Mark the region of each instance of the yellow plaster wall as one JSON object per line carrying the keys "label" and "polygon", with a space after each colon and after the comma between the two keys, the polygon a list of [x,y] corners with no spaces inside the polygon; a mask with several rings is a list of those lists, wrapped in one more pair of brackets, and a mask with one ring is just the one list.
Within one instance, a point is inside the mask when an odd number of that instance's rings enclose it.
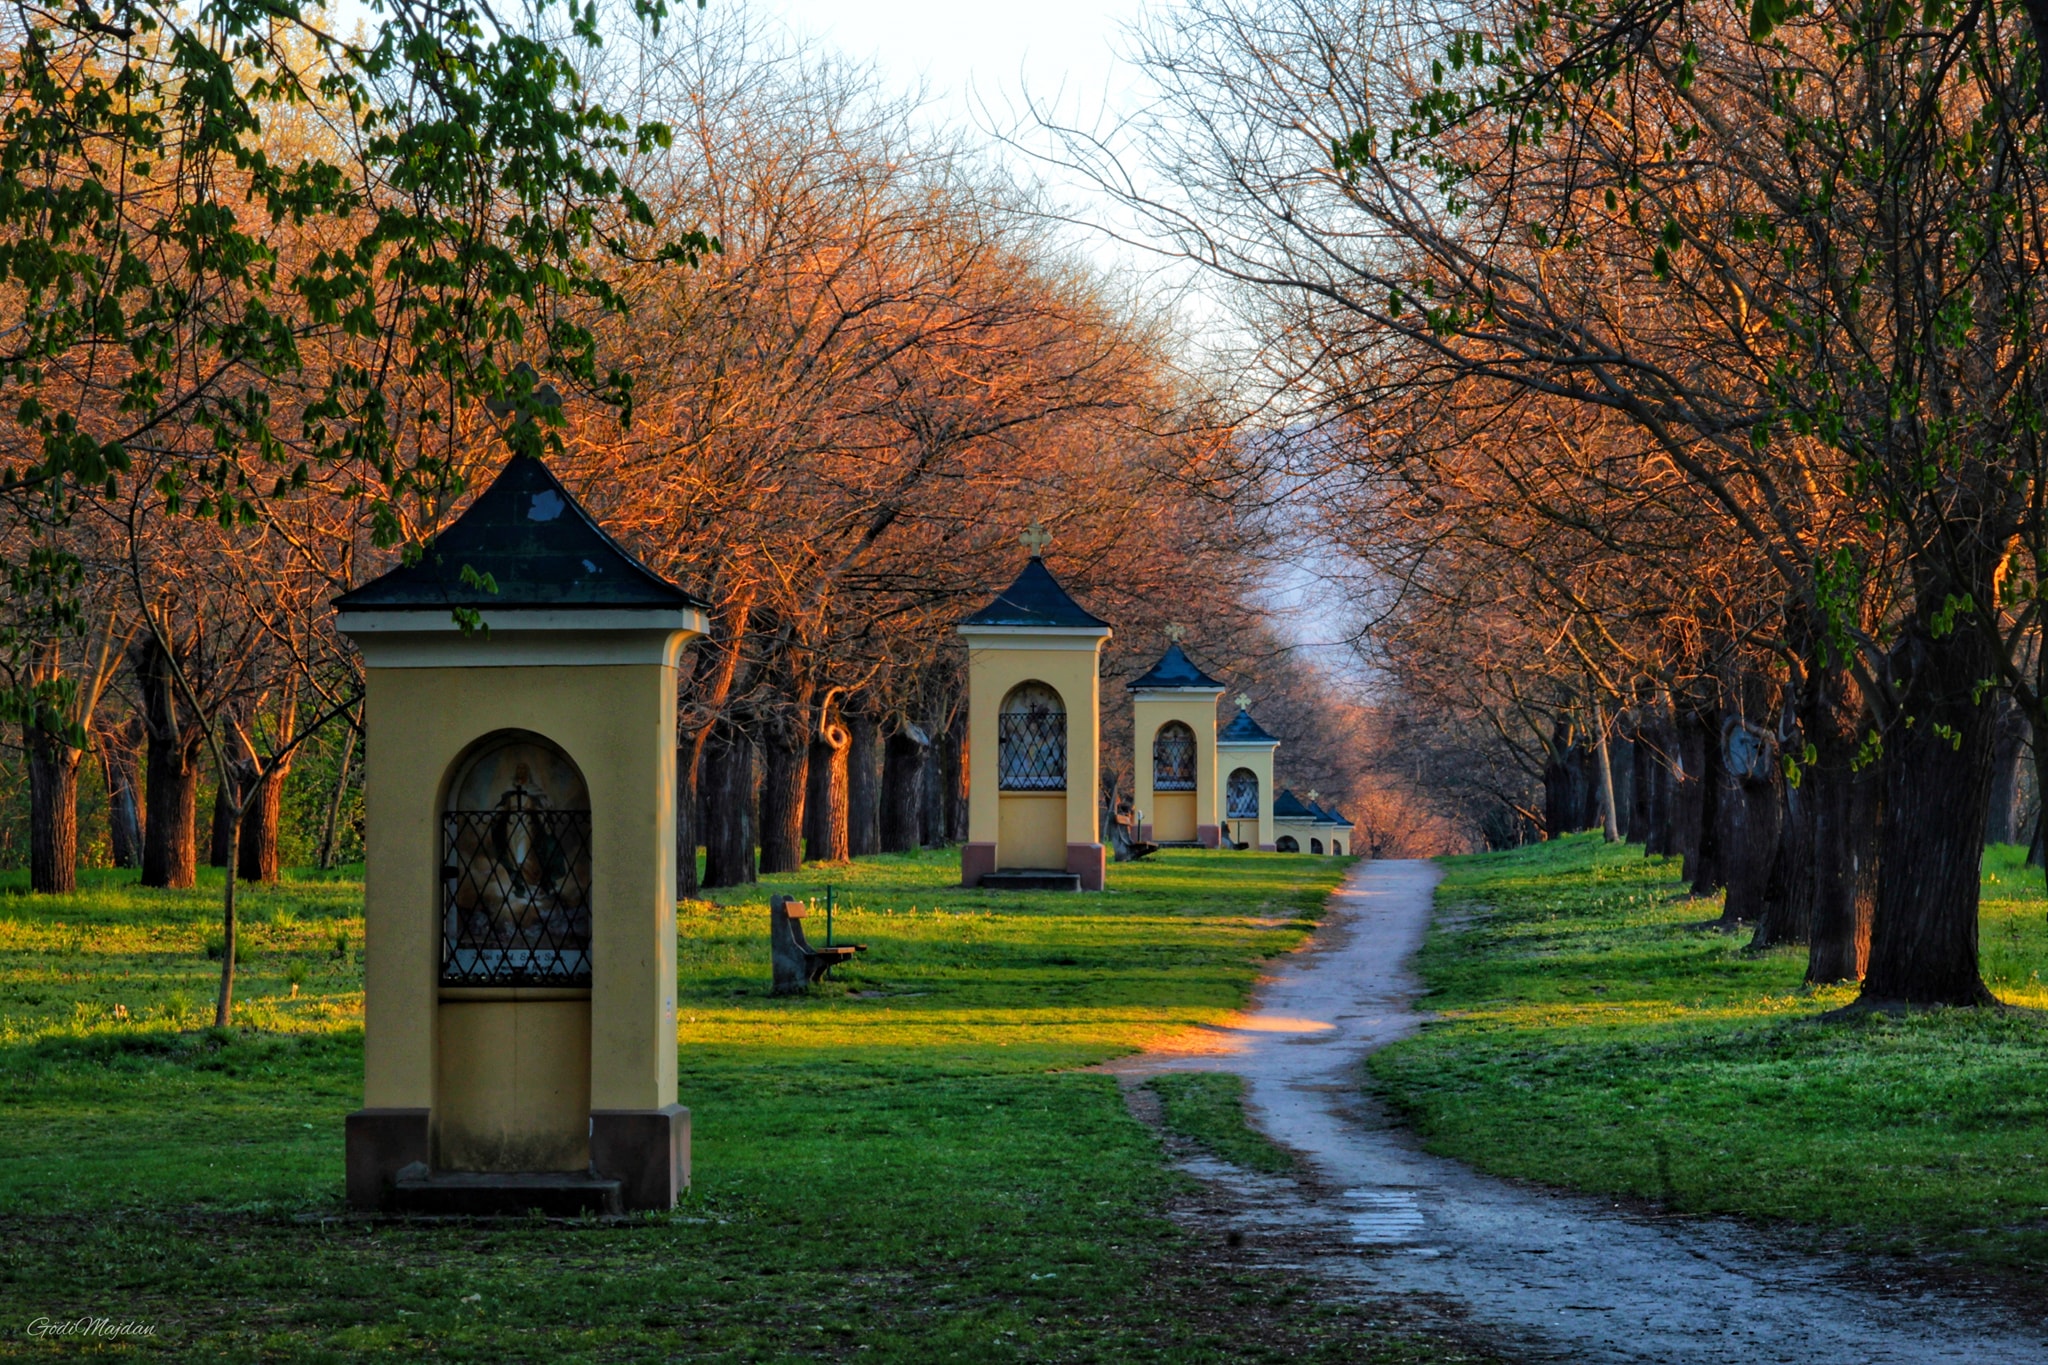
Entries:
{"label": "yellow plaster wall", "polygon": [[1155,794],[1153,808],[1148,812],[1147,823],[1151,824],[1154,842],[1183,842],[1195,840],[1197,833],[1196,793],[1182,791]]}
{"label": "yellow plaster wall", "polygon": [[589,1108],[647,1110],[675,1102],[674,755],[674,652],[667,663],[567,666],[368,668],[367,675],[365,1020],[365,1106],[435,1107],[437,1090],[441,803],[454,762],[476,741],[501,729],[529,730],[555,742],[580,767],[592,802],[593,989],[588,1008]]}
{"label": "yellow plaster wall", "polygon": [[1020,682],[1039,681],[1059,692],[1067,712],[1068,754],[1062,843],[1097,843],[1096,794],[1099,783],[1099,689],[1098,658],[1103,636],[1080,635],[1037,636],[1020,633],[975,634],[967,639],[969,662],[969,840],[997,844],[997,867],[1065,867],[1065,848],[1052,863],[1019,862],[1002,845],[1005,803],[997,787],[998,715],[1003,698]]}
{"label": "yellow plaster wall", "polygon": [[1063,793],[1011,793],[1000,794],[997,867],[1049,869],[1064,869],[1066,864],[1066,799]]}
{"label": "yellow plaster wall", "polygon": [[[1255,850],[1272,848],[1276,837],[1273,813],[1274,788],[1273,779],[1275,746],[1265,744],[1247,745],[1242,747],[1228,746],[1219,749],[1218,766],[1227,788],[1228,775],[1240,767],[1252,770],[1259,780],[1259,813],[1256,838],[1244,840]],[[1239,824],[1248,822],[1233,822],[1233,829]]]}
{"label": "yellow plaster wall", "polygon": [[[1218,779],[1216,700],[1222,690],[1211,693],[1135,693],[1133,702],[1134,772],[1134,805],[1154,827],[1154,840],[1193,840],[1197,824],[1219,824],[1223,795]],[[1196,789],[1185,833],[1163,833],[1162,814],[1174,793],[1159,794],[1153,790],[1153,745],[1159,730],[1173,720],[1188,725],[1196,739]]]}
{"label": "yellow plaster wall", "polygon": [[[457,992],[439,1002],[438,1013],[440,1088],[436,1110],[435,1167],[466,1171],[574,1171],[587,1169],[591,1074],[591,1007],[589,999],[462,999]],[[483,995],[514,995],[509,992],[479,992]]]}

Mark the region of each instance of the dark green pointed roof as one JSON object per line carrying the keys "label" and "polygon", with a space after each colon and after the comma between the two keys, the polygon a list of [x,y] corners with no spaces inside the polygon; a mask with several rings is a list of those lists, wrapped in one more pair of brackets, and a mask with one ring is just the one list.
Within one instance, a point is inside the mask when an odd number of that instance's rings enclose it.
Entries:
{"label": "dark green pointed roof", "polygon": [[1166,652],[1146,674],[1126,685],[1129,690],[1209,689],[1220,691],[1223,685],[1205,673],[1189,659],[1176,641],[1170,644]]}
{"label": "dark green pointed roof", "polygon": [[1108,623],[1086,611],[1071,597],[1046,568],[1042,560],[1034,556],[1027,563],[1014,582],[988,605],[961,622],[964,626],[1013,626],[1088,629],[1108,629]]}
{"label": "dark green pointed roof", "polygon": [[1287,789],[1283,789],[1274,797],[1273,810],[1274,818],[1299,818],[1314,819],[1317,813]]}
{"label": "dark green pointed roof", "polygon": [[1352,822],[1334,807],[1328,807],[1325,811],[1337,825],[1344,828],[1350,828],[1354,827]]}
{"label": "dark green pointed roof", "polygon": [[1218,732],[1218,743],[1244,742],[1279,743],[1278,739],[1263,729],[1250,715],[1249,710],[1241,708],[1236,715]]}
{"label": "dark green pointed roof", "polygon": [[[610,537],[590,516],[538,458],[515,454],[487,489],[455,521],[428,543],[418,561],[402,565],[334,599],[341,610],[581,608],[595,609],[704,608],[705,604],[650,570]],[[495,593],[463,580],[465,567],[495,583]]]}

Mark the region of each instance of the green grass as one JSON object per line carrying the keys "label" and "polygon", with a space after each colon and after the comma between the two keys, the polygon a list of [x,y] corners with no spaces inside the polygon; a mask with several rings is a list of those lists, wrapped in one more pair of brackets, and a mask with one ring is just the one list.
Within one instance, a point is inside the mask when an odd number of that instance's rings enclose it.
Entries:
{"label": "green grass", "polygon": [[[814,871],[683,907],[679,920],[680,1098],[693,1109],[695,1187],[676,1214],[620,1225],[403,1225],[341,1218],[342,1117],[360,1102],[360,884],[349,877],[254,891],[237,1029],[201,1029],[219,962],[207,958],[214,894],[145,892],[112,875],[67,898],[0,897],[0,1356],[89,1348],[20,1335],[28,1320],[101,1314],[156,1323],[157,1338],[106,1350],[204,1360],[341,1360],[379,1354],[487,1359],[1310,1361],[1467,1359],[1460,1351],[1350,1310],[1315,1306],[1286,1278],[1219,1265],[1163,1216],[1179,1185],[1151,1133],[1126,1115],[1112,1077],[1080,1069],[1241,1005],[1262,958],[1298,943],[1345,865],[1341,860],[1172,852],[1114,871],[1107,895],[990,895],[953,888],[958,855],[937,852]],[[834,881],[837,935],[870,945],[843,981],[805,999],[769,996],[766,895]]]}
{"label": "green grass", "polygon": [[2020,1269],[2048,1264],[2048,1040],[2040,972],[2048,962],[2048,899],[2016,848],[1986,854],[1982,934],[1985,977],[2013,1008],[1822,1021],[1819,1016],[1853,999],[1853,988],[1805,989],[1803,949],[1748,953],[1747,938],[1710,929],[1717,903],[1683,898],[1674,863],[1576,836],[1527,850],[1446,860],[1439,921],[1417,963],[1440,1022],[1372,1059],[1371,1072],[1435,1150],[1499,1173],[1606,1194],[1646,1197],[1685,1212],[1722,1213],[1813,1228],[1826,1243]]}
{"label": "green grass", "polygon": [[1227,1073],[1172,1073],[1152,1078],[1146,1085],[1159,1096],[1164,1125],[1222,1160],[1250,1170],[1271,1173],[1289,1173],[1297,1165],[1292,1155],[1249,1126],[1244,1110],[1245,1084],[1242,1077]]}

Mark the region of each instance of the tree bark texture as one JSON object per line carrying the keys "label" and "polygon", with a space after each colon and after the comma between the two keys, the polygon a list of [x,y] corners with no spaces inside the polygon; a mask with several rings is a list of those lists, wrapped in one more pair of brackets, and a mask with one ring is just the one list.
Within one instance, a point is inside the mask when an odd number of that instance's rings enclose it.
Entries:
{"label": "tree bark texture", "polygon": [[143,730],[139,719],[131,718],[122,727],[100,734],[97,746],[108,797],[110,850],[114,865],[120,868],[140,868],[143,853],[142,790],[136,753],[142,742]]}
{"label": "tree bark texture", "polygon": [[803,832],[810,743],[807,728],[778,722],[767,727],[763,747],[765,760],[760,792],[760,872],[765,873],[795,872],[801,865]]}
{"label": "tree bark texture", "polygon": [[1756,950],[1788,943],[1805,944],[1810,941],[1814,882],[1814,807],[1811,784],[1803,778],[1799,787],[1782,784],[1783,806],[1780,815],[1780,836],[1751,945]]}
{"label": "tree bark texture", "polygon": [[949,843],[965,843],[968,837],[969,813],[969,763],[967,718],[964,709],[955,718],[942,743],[940,772],[945,794],[946,826],[943,841]]}
{"label": "tree bark texture", "polygon": [[2025,754],[2028,725],[2021,708],[2002,692],[1997,698],[1991,780],[1985,835],[1986,844],[2007,844],[2017,842],[2022,834],[2019,821],[2020,809],[2021,768]]}
{"label": "tree bark texture", "polygon": [[282,798],[289,765],[285,765],[257,781],[252,773],[247,784],[236,855],[238,877],[241,881],[269,884],[277,883],[280,872],[279,837]]}
{"label": "tree bark texture", "polygon": [[881,744],[880,725],[874,717],[863,710],[849,710],[846,715],[848,737],[847,762],[847,836],[849,857],[867,856],[880,852],[881,770]]}
{"label": "tree bark texture", "polygon": [[185,712],[169,662],[154,638],[148,636],[131,651],[130,658],[143,698],[143,719],[146,733],[144,842],[140,883],[146,887],[187,888],[196,883],[196,799],[205,734]]}
{"label": "tree bark texture", "polygon": [[886,852],[909,852],[919,847],[924,813],[923,777],[929,742],[923,731],[906,724],[885,743],[881,799],[881,851]]}
{"label": "tree bark texture", "polygon": [[1611,843],[1621,841],[1621,825],[1609,738],[1606,731],[1605,708],[1596,696],[1593,700],[1593,737],[1600,808],[1600,821],[1605,841]]}
{"label": "tree bark texture", "polygon": [[1725,928],[1742,923],[1755,924],[1763,919],[1779,849],[1785,803],[1775,771],[1765,780],[1742,780],[1729,771],[1724,760],[1717,809],[1720,816],[1720,845],[1726,892],[1721,920]]}
{"label": "tree bark texture", "polygon": [[1630,775],[1630,798],[1627,804],[1626,837],[1629,842],[1644,845],[1646,852],[1654,852],[1655,832],[1653,813],[1655,792],[1652,771],[1654,760],[1653,737],[1645,720],[1639,718],[1632,730],[1627,767]]}
{"label": "tree bark texture", "polygon": [[74,748],[64,736],[54,733],[30,720],[23,729],[29,769],[30,803],[30,886],[35,893],[66,893],[77,890],[77,780],[82,751]]}
{"label": "tree bark texture", "polygon": [[676,752],[676,845],[677,897],[686,899],[694,896],[700,888],[697,859],[703,825],[700,818],[699,763],[708,738],[708,731],[699,731],[678,744]]}
{"label": "tree bark texture", "polygon": [[1650,713],[1644,725],[1639,728],[1636,746],[1637,780],[1639,788],[1645,791],[1646,830],[1644,840],[1646,855],[1667,856],[1677,852],[1676,823],[1677,819],[1676,735],[1666,715],[1658,709]]}
{"label": "tree bark texture", "polygon": [[752,884],[756,879],[752,822],[754,806],[754,747],[752,738],[730,720],[721,720],[713,726],[703,753],[701,779],[705,826],[706,865],[702,885],[707,888]]}
{"label": "tree bark texture", "polygon": [[938,742],[927,745],[920,769],[919,779],[922,798],[920,829],[920,843],[927,847],[942,846],[946,841],[947,806],[944,790],[943,737]]}
{"label": "tree bark texture", "polygon": [[1719,710],[1687,711],[1680,717],[1681,749],[1686,766],[1689,803],[1680,831],[1685,843],[1684,875],[1694,896],[1709,896],[1726,884],[1721,839],[1721,793],[1724,777],[1718,734]]}
{"label": "tree bark texture", "polygon": [[828,714],[811,743],[807,773],[804,828],[805,862],[840,862],[850,857],[848,812],[849,744],[848,730],[836,714]]}
{"label": "tree bark texture", "polygon": [[[1979,691],[1983,679],[1996,675],[1997,661],[1979,632],[1960,625],[1940,639],[1921,626],[1910,631],[1894,652],[1894,676],[1901,680],[1900,715],[1884,736],[1882,810],[1879,823],[1878,886],[1869,957],[1860,1000],[1868,1003],[1969,1006],[1992,1003],[1979,971],[1978,914],[1981,857],[1995,735],[1995,708]],[[1920,621],[1934,617],[1934,610],[1922,609]]]}
{"label": "tree bark texture", "polygon": [[244,764],[235,761],[231,765],[234,787],[216,784],[210,827],[208,866],[225,867],[231,855],[233,840],[234,806],[240,791],[245,791],[253,775],[244,772]]}
{"label": "tree bark texture", "polygon": [[332,867],[334,863],[340,813],[348,790],[353,758],[360,734],[356,721],[349,721],[345,728],[344,746],[324,823],[321,845],[318,856],[318,866],[324,870]]}

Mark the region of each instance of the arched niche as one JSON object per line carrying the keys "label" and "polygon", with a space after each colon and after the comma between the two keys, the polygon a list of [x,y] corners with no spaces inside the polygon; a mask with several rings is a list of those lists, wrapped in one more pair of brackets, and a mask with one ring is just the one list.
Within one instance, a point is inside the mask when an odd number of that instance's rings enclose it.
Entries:
{"label": "arched niche", "polygon": [[1311,838],[1310,843],[1310,853],[1320,855],[1324,853],[1324,849],[1321,839]]}
{"label": "arched niche", "polygon": [[591,806],[587,781],[573,760],[558,746],[531,731],[502,731],[480,740],[452,765],[443,800],[441,981],[444,986],[589,986],[591,982]]}
{"label": "arched niche", "polygon": [[1331,855],[1342,856],[1345,851],[1339,839],[1333,837],[1330,846]]}
{"label": "arched niche", "polygon": [[1226,818],[1233,821],[1258,819],[1260,794],[1258,775],[1251,768],[1241,767],[1231,772],[1226,783]]}
{"label": "arched niche", "polygon": [[1192,728],[1179,721],[1169,721],[1158,728],[1153,741],[1153,788],[1155,792],[1192,792],[1196,790],[1196,740]]}
{"label": "arched niche", "polygon": [[1275,846],[1276,852],[1289,853],[1299,852],[1299,845],[1296,839],[1291,835],[1281,835],[1276,841]]}
{"label": "arched niche", "polygon": [[998,788],[1003,792],[1064,792],[1067,784],[1067,710],[1059,692],[1042,681],[1028,680],[1015,685],[1004,697],[998,713]]}

